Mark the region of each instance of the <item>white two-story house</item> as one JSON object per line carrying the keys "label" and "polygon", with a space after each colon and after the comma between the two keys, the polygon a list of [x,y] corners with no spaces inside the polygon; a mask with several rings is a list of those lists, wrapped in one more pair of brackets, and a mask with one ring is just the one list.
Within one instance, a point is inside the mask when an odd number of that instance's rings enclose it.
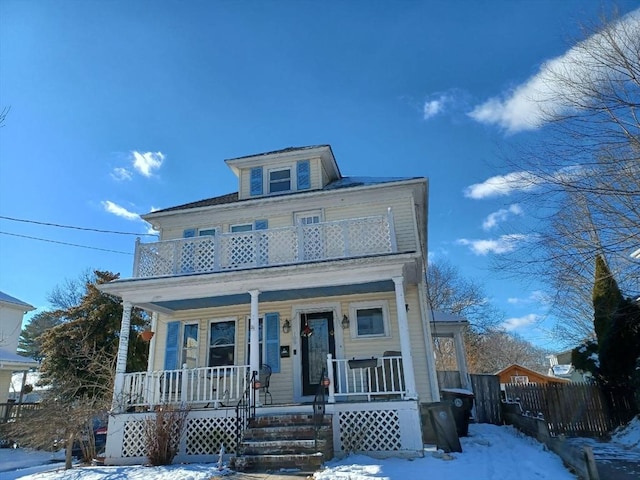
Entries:
{"label": "white two-story house", "polygon": [[[120,279],[100,287],[102,291],[121,297],[125,306],[106,456],[107,463],[135,463],[144,458],[141,422],[155,406],[168,402],[190,406],[188,429],[181,443],[177,461],[211,461],[223,442],[227,451],[234,451],[243,435],[236,431],[236,405],[255,405],[254,417],[285,412],[311,415],[322,401],[331,425],[335,455],[356,451],[384,454],[421,454],[420,405],[439,400],[430,328],[432,318],[426,300],[425,275],[427,256],[427,206],[428,184],[425,178],[375,178],[343,177],[329,145],[285,149],[225,161],[238,178],[238,192],[155,211],[142,217],[161,233],[158,243],[136,243],[133,277]],[[148,372],[125,372],[130,312],[133,305],[153,313]]]}

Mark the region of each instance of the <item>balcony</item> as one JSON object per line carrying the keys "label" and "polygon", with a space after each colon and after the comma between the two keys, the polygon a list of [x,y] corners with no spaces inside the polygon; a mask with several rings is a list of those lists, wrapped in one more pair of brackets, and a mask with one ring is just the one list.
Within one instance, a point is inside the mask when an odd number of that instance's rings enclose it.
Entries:
{"label": "balcony", "polygon": [[181,275],[195,273],[211,273],[272,266],[297,264],[391,253],[397,252],[392,213],[389,208],[388,215],[383,215],[304,225],[236,233],[230,233],[150,243],[136,243],[134,266],[134,278],[142,278]]}

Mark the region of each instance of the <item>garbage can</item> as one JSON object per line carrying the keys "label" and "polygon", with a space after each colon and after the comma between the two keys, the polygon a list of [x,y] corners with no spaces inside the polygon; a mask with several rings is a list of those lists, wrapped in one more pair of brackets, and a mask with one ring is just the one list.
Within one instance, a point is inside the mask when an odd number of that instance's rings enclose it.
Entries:
{"label": "garbage can", "polygon": [[458,436],[468,436],[468,428],[471,411],[473,407],[474,393],[465,389],[443,389],[441,392],[442,401],[448,403],[451,407],[452,414],[455,420]]}

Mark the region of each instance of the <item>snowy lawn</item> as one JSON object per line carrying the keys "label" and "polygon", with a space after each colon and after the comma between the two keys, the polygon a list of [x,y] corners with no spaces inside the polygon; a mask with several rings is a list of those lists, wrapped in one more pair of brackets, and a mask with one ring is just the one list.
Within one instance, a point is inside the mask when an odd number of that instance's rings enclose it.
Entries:
{"label": "snowy lawn", "polygon": [[[575,476],[571,474],[564,468],[560,459],[535,441],[506,426],[501,427],[484,424],[471,424],[470,436],[461,439],[463,453],[446,454],[429,450],[425,451],[425,457],[412,460],[394,459],[378,460],[360,455],[352,455],[342,460],[329,462],[324,470],[315,474],[316,480],[406,480],[422,478],[433,478],[451,480],[502,480],[506,478],[513,480],[575,480]],[[79,467],[69,471],[60,470],[37,473],[14,471],[0,473],[1,480],[14,480],[20,478],[24,480],[103,480],[116,478],[120,480],[209,480],[228,475],[229,480],[234,477],[232,472],[220,472],[215,464],[174,465],[167,467]],[[10,453],[20,451],[4,450],[0,452],[0,465],[10,461]]]}

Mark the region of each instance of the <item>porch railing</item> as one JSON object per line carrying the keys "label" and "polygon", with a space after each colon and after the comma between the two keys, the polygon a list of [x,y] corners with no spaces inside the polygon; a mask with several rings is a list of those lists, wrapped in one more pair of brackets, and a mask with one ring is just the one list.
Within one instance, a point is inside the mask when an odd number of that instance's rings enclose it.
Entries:
{"label": "porch railing", "polygon": [[187,369],[128,373],[124,375],[124,386],[122,394],[122,403],[125,408],[157,405],[166,403],[197,404],[203,404],[214,407],[235,405],[246,390],[249,366],[240,366],[206,367]]}
{"label": "porch railing", "polygon": [[391,208],[386,215],[375,216],[312,224],[236,233],[228,233],[149,243],[136,243],[133,277],[140,278],[198,273],[209,273],[241,269],[302,263],[332,259],[348,258],[396,252],[397,248]]}
{"label": "porch railing", "polygon": [[355,359],[333,359],[330,353],[327,357],[327,365],[330,383],[329,392],[329,402],[333,403],[338,399],[349,399],[355,397],[366,397],[367,401],[382,399],[405,398],[406,390],[402,360],[402,356],[386,356]]}

